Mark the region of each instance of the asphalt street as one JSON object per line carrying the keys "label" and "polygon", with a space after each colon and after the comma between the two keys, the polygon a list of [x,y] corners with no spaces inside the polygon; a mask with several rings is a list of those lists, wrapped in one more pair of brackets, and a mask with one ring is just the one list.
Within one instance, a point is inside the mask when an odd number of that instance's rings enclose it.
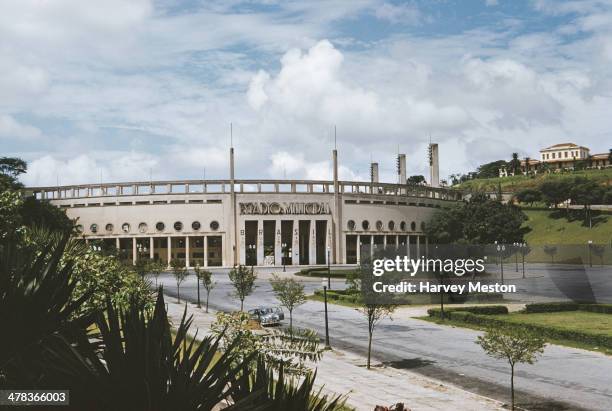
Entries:
{"label": "asphalt street", "polygon": [[[470,391],[504,400],[508,399],[509,368],[506,362],[489,358],[474,341],[479,332],[467,329],[441,326],[417,319],[401,317],[382,321],[376,328],[373,346],[373,357],[378,361],[394,367],[406,369],[453,383]],[[519,391],[539,400],[545,399],[548,403],[547,409],[579,409],[612,410],[612,358],[594,352],[557,346],[548,346],[539,361],[533,365],[518,365],[515,377],[515,386]],[[363,314],[352,308],[329,304],[329,323],[331,346],[365,355],[367,347],[367,323]],[[217,284],[210,296],[210,307],[215,310],[231,311],[239,309],[239,301],[231,295],[232,289],[226,270],[216,270],[213,277]],[[294,310],[294,322],[295,326],[311,328],[324,335],[324,323],[323,304],[315,301],[309,301]],[[257,288],[245,301],[245,309],[278,304],[266,277],[257,280]],[[181,286],[181,297],[192,302],[196,300],[196,284],[194,276],[190,276]],[[176,285],[171,274],[161,274],[159,280],[168,296],[176,296]],[[301,277],[294,277],[304,283],[307,294],[321,288],[321,280]],[[344,288],[344,280],[332,280],[332,288]],[[538,276],[547,280],[544,274]],[[202,302],[205,297],[202,289]]]}

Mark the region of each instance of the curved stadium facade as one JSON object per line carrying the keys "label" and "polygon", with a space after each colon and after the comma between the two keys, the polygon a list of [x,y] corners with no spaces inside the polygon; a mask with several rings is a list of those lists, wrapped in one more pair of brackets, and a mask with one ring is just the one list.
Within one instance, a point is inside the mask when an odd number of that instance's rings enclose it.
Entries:
{"label": "curved stadium facade", "polygon": [[405,171],[398,184],[379,183],[374,175],[371,182],[338,181],[337,153],[334,149],[334,179],[329,181],[289,180],[254,180],[234,179],[233,153],[230,149],[230,180],[152,181],[29,188],[30,193],[65,210],[69,217],[76,220],[83,240],[119,250],[122,257],[135,263],[140,258],[158,259],[165,263],[178,259],[188,266],[232,266],[238,264],[263,266],[340,264],[357,264],[360,259],[360,244],[405,246],[411,255],[419,255],[428,242],[423,227],[434,211],[461,199],[461,193],[450,189],[427,186],[413,186],[405,183]]}

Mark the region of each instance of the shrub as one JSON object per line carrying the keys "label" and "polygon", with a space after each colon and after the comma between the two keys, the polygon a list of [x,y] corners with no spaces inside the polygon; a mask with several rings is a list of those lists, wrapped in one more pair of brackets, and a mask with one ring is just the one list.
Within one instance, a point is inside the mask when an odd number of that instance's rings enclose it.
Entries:
{"label": "shrub", "polygon": [[583,311],[587,311],[591,312],[607,314],[612,314],[612,304],[580,304],[579,309]]}
{"label": "shrub", "polygon": [[571,302],[553,302],[549,303],[539,303],[527,304],[523,312],[530,313],[538,313],[555,312],[570,311],[574,311],[578,310],[579,304]]}
{"label": "shrub", "polygon": [[[506,306],[498,305],[493,306],[479,306],[457,307],[451,307],[445,309],[445,317],[450,318],[454,318],[454,314],[450,313],[465,312],[474,314],[489,315],[493,315],[508,314],[508,310]],[[438,308],[432,308],[427,311],[428,315],[432,317],[441,317],[441,310]]]}

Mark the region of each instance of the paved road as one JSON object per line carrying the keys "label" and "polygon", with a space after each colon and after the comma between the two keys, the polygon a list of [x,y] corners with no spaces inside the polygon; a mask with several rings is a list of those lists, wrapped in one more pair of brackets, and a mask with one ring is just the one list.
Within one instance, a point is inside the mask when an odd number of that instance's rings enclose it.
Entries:
{"label": "paved road", "polygon": [[[412,318],[398,318],[381,322],[375,332],[373,354],[375,359],[396,367],[408,369],[462,386],[467,390],[507,400],[508,368],[505,362],[491,359],[474,342],[478,332],[465,329],[440,326]],[[550,400],[548,409],[581,409],[604,410],[612,409],[612,358],[596,353],[550,345],[536,365],[518,365],[515,382],[518,391]],[[362,314],[353,309],[330,304],[329,311],[331,345],[361,354],[366,353],[367,337],[367,324]],[[234,310],[239,308],[239,302],[230,296],[231,287],[225,270],[219,270],[213,275],[218,284],[211,294],[210,305],[215,310]],[[324,332],[323,303],[310,301],[295,310],[293,324]],[[268,281],[261,279],[254,293],[245,300],[245,310],[259,305],[276,304],[275,299]],[[181,296],[195,302],[196,288],[194,277],[190,276],[181,287]],[[176,286],[170,274],[159,277],[168,295],[176,295]],[[321,287],[320,279],[302,279],[308,292]],[[332,288],[343,288],[343,280],[332,280]],[[554,405],[552,401],[561,402],[569,406]]]}

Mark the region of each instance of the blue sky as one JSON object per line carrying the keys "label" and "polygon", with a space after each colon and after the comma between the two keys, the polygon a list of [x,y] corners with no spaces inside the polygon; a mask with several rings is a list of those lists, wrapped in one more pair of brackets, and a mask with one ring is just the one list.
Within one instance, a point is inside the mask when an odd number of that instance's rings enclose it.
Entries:
{"label": "blue sky", "polygon": [[0,140],[3,155],[20,156],[29,162],[30,171],[23,179],[28,186],[147,179],[211,178],[226,178],[230,121],[233,125],[239,178],[330,178],[330,150],[333,144],[333,126],[337,126],[342,178],[367,179],[370,158],[380,163],[382,180],[394,181],[394,158],[398,149],[407,154],[409,174],[426,174],[426,145],[430,137],[440,144],[442,176],[471,170],[482,163],[508,157],[515,151],[534,158],[541,147],[570,140],[602,153],[610,149],[612,124],[612,2],[608,0],[561,1],[525,0],[386,1],[382,0],[326,1],[191,1],[109,0],[105,2],[10,0],[0,3]]}

